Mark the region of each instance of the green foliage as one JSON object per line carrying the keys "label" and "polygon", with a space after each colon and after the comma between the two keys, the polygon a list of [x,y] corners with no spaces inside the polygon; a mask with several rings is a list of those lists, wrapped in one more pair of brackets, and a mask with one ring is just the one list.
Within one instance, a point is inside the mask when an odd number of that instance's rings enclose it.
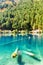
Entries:
{"label": "green foliage", "polygon": [[3,14],[2,12],[2,16],[0,13],[0,24],[2,28],[7,29],[14,30],[12,29],[23,30],[21,29],[26,30],[39,29],[43,29],[43,2],[41,1],[36,1],[32,0],[34,1],[30,0],[29,1],[27,0],[23,1],[25,0],[21,1],[18,5],[14,6],[14,5],[7,8],[7,9]]}

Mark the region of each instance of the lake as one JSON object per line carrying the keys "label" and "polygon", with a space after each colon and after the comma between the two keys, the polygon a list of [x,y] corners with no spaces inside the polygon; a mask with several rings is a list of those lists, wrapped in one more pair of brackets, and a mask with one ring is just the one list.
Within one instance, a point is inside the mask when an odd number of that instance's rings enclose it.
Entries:
{"label": "lake", "polygon": [[[23,36],[21,35],[13,36],[1,36],[0,39],[0,65],[43,65],[43,35],[41,36],[33,35],[30,34],[26,35]],[[19,49],[21,52],[21,56],[18,57],[18,56],[14,58],[11,57],[12,53],[14,52],[16,48],[20,48]],[[24,53],[23,52],[23,51],[27,51],[32,53],[36,56],[34,57],[30,56]]]}

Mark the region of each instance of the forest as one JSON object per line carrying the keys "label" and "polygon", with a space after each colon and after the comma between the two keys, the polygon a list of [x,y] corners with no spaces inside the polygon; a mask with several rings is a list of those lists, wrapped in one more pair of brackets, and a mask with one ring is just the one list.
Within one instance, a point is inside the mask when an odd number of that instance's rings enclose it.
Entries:
{"label": "forest", "polygon": [[[7,9],[4,12],[0,12],[0,28],[1,30],[16,30],[17,29],[17,30],[28,30],[29,32],[30,30],[36,30],[36,29],[40,29],[43,30],[43,0],[40,0],[40,1],[34,1],[34,0],[26,0],[26,1],[22,0],[17,4],[16,3],[11,3],[14,4],[12,6],[10,5],[9,6],[7,5],[6,6],[4,5],[5,8]],[[3,9],[3,6],[2,6]],[[0,6],[1,7],[1,6]],[[6,7],[7,7],[7,8]]]}

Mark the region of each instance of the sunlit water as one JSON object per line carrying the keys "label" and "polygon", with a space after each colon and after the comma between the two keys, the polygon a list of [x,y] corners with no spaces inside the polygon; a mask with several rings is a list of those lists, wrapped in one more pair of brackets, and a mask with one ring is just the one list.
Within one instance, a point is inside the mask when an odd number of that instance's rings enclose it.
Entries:
{"label": "sunlit water", "polygon": [[[16,36],[1,36],[0,39],[0,65],[43,65],[43,36],[38,36],[26,35],[24,36],[18,35]],[[17,61],[20,59],[20,57],[16,56],[18,57],[12,58],[11,56],[13,52],[14,52],[16,48],[20,48],[19,49],[21,52],[21,63]],[[33,53],[34,55],[35,53],[35,58],[30,56],[23,53],[23,51],[28,51]]]}

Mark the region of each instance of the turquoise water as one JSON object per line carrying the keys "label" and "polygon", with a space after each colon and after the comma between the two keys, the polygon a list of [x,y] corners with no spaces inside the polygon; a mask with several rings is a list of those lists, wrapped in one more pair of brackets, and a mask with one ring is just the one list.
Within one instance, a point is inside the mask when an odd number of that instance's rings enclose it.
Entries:
{"label": "turquoise water", "polygon": [[[20,36],[22,35],[19,35],[15,36],[1,36],[0,39],[0,65],[43,65],[43,36],[36,36],[28,35]],[[15,58],[12,58],[11,55],[15,50],[17,47],[18,47],[21,52],[21,57],[16,56],[18,57]],[[35,57],[32,57],[23,53],[22,51],[28,51],[33,53],[34,55],[35,53]],[[21,64],[20,62],[21,59]],[[19,60],[19,61],[18,62],[18,60]]]}

